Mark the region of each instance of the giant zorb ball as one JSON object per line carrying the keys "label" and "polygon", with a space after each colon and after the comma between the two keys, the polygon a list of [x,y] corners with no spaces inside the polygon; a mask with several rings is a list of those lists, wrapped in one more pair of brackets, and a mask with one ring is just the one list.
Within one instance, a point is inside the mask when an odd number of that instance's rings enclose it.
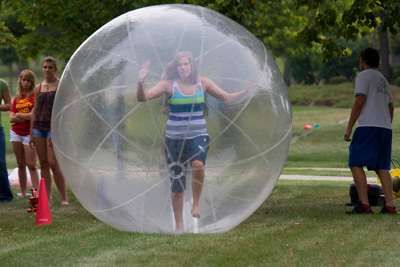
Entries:
{"label": "giant zorb ball", "polygon": [[197,233],[213,233],[226,231],[234,227],[252,214],[267,198],[276,183],[286,159],[291,135],[291,111],[286,88],[271,54],[266,49],[262,43],[243,27],[219,13],[202,7],[187,5],[163,5],[138,9],[119,16],[100,28],[81,45],[73,55],[65,68],[55,100],[52,119],[52,136],[57,158],[68,185],[82,205],[98,219],[118,229],[129,231],[174,233],[174,215],[171,204],[171,182],[164,152],[165,146],[164,129],[168,116],[164,98],[138,103],[136,96],[139,69],[146,62],[150,62],[150,71],[145,84],[145,90],[153,86],[164,77],[165,67],[179,51],[188,51],[192,54],[200,76],[207,77],[227,92],[245,91],[240,98],[226,103],[207,94],[206,101],[206,118],[210,142],[200,203],[201,218],[195,219],[191,216],[192,196],[190,168],[186,170],[187,181],[183,208],[184,232]]}

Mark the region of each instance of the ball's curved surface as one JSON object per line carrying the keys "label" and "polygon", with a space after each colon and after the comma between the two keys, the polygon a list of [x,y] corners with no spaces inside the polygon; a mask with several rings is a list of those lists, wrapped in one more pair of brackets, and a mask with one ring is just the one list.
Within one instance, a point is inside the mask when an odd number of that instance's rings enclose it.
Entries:
{"label": "ball's curved surface", "polygon": [[207,233],[228,231],[253,213],[267,198],[276,183],[286,159],[291,135],[291,111],[286,88],[271,55],[259,40],[241,26],[220,14],[202,7],[187,5],[163,5],[139,9],[120,16],[106,24],[85,41],[73,55],[65,68],[54,104],[52,120],[52,136],[57,158],[68,185],[84,207],[96,217],[115,228],[129,231],[174,233],[174,215],[171,204],[170,180],[164,153],[164,128],[167,117],[161,100],[138,102],[136,96],[139,69],[145,61],[151,63],[145,89],[154,85],[162,78],[165,67],[178,51],[190,51],[195,59],[199,74],[212,80],[220,87],[229,92],[246,91],[239,99],[226,103],[208,95],[206,99],[207,107],[206,118],[210,142],[205,172],[204,185],[200,200],[200,219],[194,219],[191,215],[192,195],[190,170],[187,170],[187,184],[183,209],[184,232]]}

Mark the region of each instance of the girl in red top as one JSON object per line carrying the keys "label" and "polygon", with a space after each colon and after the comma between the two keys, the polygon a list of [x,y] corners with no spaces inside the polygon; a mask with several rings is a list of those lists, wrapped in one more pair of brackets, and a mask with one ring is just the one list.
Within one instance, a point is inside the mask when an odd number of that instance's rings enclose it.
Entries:
{"label": "girl in red top", "polygon": [[18,169],[19,182],[21,191],[20,196],[25,197],[27,188],[27,176],[26,167],[28,167],[33,188],[38,188],[38,174],[36,166],[36,153],[33,146],[30,145],[30,122],[35,100],[34,95],[35,78],[34,73],[30,70],[26,69],[20,73],[18,81],[18,93],[12,102],[10,113],[10,120],[11,124],[10,135],[10,139],[14,153],[15,153]]}

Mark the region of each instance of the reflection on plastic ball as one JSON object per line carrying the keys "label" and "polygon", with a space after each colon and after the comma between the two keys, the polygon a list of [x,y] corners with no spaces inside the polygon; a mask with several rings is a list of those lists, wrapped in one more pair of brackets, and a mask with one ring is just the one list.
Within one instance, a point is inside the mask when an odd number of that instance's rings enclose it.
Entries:
{"label": "reflection on plastic ball", "polygon": [[[63,74],[54,105],[52,121],[52,136],[56,154],[68,185],[83,206],[100,220],[118,229],[130,231],[172,233],[177,230],[172,200],[171,183],[176,177],[171,177],[171,169],[186,177],[182,210],[184,232],[205,233],[222,232],[233,228],[253,213],[267,198],[276,183],[286,159],[291,135],[291,111],[287,96],[287,90],[271,55],[260,41],[241,26],[220,14],[202,7],[187,5],[164,5],[148,7],[129,12],[107,23],[84,42],[70,59]],[[206,93],[205,117],[210,142],[201,146],[204,151],[208,150],[200,200],[199,218],[192,217],[192,175],[195,171],[190,166],[190,159],[170,167],[166,159],[165,125],[170,111],[165,103],[170,101],[164,97],[140,103],[137,98],[139,70],[148,61],[150,65],[145,84],[145,91],[152,87],[165,78],[167,66],[179,51],[189,51],[193,56],[193,63],[200,77],[206,77],[221,89],[231,94],[246,92],[231,101],[222,101],[218,96]]]}

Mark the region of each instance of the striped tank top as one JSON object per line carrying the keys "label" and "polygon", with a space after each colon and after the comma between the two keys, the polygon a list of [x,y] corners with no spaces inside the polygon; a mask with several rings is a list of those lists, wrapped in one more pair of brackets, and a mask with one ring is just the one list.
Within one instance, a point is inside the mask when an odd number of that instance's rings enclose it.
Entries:
{"label": "striped tank top", "polygon": [[197,86],[194,94],[188,95],[183,94],[179,89],[178,83],[174,80],[172,87],[172,95],[168,98],[169,108],[169,116],[166,125],[165,133],[167,138],[174,139],[192,139],[199,136],[206,136],[208,135],[206,122],[204,117],[205,97],[204,90],[200,82]]}

